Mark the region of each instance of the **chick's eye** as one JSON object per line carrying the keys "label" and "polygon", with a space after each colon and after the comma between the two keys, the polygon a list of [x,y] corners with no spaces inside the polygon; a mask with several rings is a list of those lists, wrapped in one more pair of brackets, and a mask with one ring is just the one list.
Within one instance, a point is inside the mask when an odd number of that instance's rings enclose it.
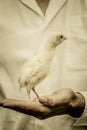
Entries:
{"label": "chick's eye", "polygon": [[63,36],[63,35],[61,35],[60,37],[62,40]]}

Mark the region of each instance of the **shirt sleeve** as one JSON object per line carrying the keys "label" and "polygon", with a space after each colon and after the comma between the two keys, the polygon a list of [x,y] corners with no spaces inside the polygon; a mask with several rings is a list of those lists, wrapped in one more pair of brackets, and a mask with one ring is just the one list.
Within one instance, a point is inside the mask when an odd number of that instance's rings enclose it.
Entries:
{"label": "shirt sleeve", "polygon": [[73,126],[87,126],[87,92],[84,92],[80,91],[79,93],[83,95],[85,99],[85,108],[83,113],[81,117],[76,119],[76,121]]}

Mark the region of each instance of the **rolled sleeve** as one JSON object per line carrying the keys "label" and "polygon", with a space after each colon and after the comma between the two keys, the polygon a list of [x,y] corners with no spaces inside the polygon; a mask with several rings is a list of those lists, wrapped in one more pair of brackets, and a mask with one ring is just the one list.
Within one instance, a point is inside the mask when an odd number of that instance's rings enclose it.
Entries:
{"label": "rolled sleeve", "polygon": [[76,121],[73,126],[87,126],[87,92],[84,92],[80,91],[79,93],[83,95],[85,99],[85,108],[81,117],[76,119]]}

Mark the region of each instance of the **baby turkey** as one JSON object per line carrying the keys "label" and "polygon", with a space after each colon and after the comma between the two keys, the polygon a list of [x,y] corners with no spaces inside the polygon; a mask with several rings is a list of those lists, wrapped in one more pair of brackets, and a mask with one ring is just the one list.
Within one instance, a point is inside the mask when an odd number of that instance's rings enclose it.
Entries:
{"label": "baby turkey", "polygon": [[20,75],[18,79],[18,81],[20,88],[25,87],[26,87],[26,89],[29,97],[30,95],[30,91],[33,90],[33,91],[36,95],[38,99],[39,96],[35,90],[36,85],[37,85],[42,81],[45,79],[48,74],[50,70],[51,61],[52,61],[56,47],[65,40],[66,40],[66,37],[62,36],[64,35],[60,35],[57,33],[52,33],[52,34],[48,40],[46,45],[43,51],[39,56],[35,56],[34,58],[30,59],[28,59],[24,65],[22,67],[20,71]]}

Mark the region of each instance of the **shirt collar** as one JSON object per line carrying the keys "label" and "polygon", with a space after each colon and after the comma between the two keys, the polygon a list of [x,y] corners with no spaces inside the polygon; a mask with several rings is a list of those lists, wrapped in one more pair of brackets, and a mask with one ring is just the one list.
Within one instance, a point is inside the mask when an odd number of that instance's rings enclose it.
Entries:
{"label": "shirt collar", "polygon": [[36,13],[43,19],[44,19],[44,23],[45,23],[43,27],[44,28],[48,25],[57,13],[61,10],[64,5],[68,0],[50,0],[47,10],[45,16],[43,14],[41,10],[36,1],[37,0],[18,0],[21,2],[26,6],[30,8],[30,9]]}
{"label": "shirt collar", "polygon": [[[46,12],[46,17],[49,16],[49,17],[53,17],[61,8],[67,0],[50,0],[48,8]],[[32,10],[38,14],[42,17],[44,17],[42,12],[36,1],[37,0],[20,0],[23,4],[32,9]]]}
{"label": "shirt collar", "polygon": [[37,0],[18,0],[20,1],[26,6],[30,8],[31,10],[32,8],[32,12],[33,11],[39,15],[43,18],[44,18],[44,16],[41,10],[36,1]]}
{"label": "shirt collar", "polygon": [[46,18],[47,23],[49,23],[54,17],[62,8],[64,5],[68,0],[50,0],[50,2],[47,10],[46,13],[45,20]]}

